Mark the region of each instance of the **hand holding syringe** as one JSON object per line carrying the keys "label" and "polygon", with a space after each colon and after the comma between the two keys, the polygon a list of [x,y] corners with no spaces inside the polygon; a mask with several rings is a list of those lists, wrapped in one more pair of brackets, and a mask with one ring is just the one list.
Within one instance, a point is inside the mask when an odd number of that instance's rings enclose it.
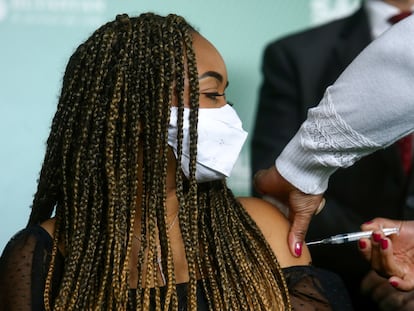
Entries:
{"label": "hand holding syringe", "polygon": [[[359,231],[361,232],[357,232],[341,234],[336,235],[317,241],[308,242],[306,243],[309,247],[309,245],[322,244],[341,244],[359,240],[359,239],[364,238],[368,238],[372,235],[373,231]],[[395,228],[383,228],[382,230],[385,236],[388,236],[392,234],[398,234],[399,232],[399,228],[397,227]]]}

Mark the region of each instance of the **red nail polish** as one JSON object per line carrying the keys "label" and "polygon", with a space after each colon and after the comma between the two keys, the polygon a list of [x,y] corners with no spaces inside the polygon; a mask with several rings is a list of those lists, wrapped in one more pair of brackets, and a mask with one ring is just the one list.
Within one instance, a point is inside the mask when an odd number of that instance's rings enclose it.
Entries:
{"label": "red nail polish", "polygon": [[380,242],[381,240],[381,234],[377,233],[374,233],[373,236],[373,240],[376,242]]}
{"label": "red nail polish", "polygon": [[371,220],[364,222],[364,224],[370,224],[374,222]]}
{"label": "red nail polish", "polygon": [[388,240],[384,239],[381,239],[380,243],[381,247],[381,249],[385,250],[386,249],[388,248]]}
{"label": "red nail polish", "polygon": [[295,253],[298,257],[301,256],[302,250],[302,244],[298,242],[295,244]]}
{"label": "red nail polish", "polygon": [[359,240],[358,244],[359,242],[359,248],[361,249],[365,249],[367,245],[366,242],[367,241]]}
{"label": "red nail polish", "polygon": [[391,281],[390,284],[394,287],[398,287],[398,282],[396,281]]}

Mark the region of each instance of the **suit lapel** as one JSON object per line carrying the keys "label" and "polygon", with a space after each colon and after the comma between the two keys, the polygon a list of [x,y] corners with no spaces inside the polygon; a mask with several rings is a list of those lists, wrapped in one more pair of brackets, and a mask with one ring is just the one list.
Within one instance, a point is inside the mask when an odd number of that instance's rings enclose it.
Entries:
{"label": "suit lapel", "polygon": [[342,69],[345,69],[352,61],[372,40],[368,20],[367,14],[363,6],[353,14],[344,22],[344,26],[333,51],[338,63]]}

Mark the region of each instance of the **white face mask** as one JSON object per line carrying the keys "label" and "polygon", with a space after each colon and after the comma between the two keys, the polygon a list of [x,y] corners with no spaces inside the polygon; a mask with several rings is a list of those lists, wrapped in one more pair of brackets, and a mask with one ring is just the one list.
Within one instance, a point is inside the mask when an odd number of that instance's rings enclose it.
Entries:
{"label": "white face mask", "polygon": [[[247,137],[247,132],[243,130],[242,123],[234,109],[227,104],[220,108],[200,108],[198,116],[198,137],[196,167],[196,178],[197,182],[204,182],[222,179],[229,176],[238,157],[242,147]],[[181,165],[184,173],[187,178],[189,177],[189,119],[190,109],[184,107],[182,161]],[[177,158],[177,127],[178,107],[171,107],[171,111],[170,122],[168,130],[168,143],[173,149]]]}

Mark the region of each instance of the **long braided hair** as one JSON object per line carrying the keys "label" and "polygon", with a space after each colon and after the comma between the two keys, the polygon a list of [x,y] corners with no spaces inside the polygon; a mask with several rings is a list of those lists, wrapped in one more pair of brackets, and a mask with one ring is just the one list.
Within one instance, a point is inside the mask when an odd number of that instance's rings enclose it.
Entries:
{"label": "long braided hair", "polygon": [[[150,13],[133,18],[123,15],[97,29],[72,55],[66,69],[56,114],[52,123],[51,130],[28,225],[39,224],[55,214],[55,228],[51,261],[46,281],[44,298],[46,310],[150,310],[150,303],[155,305],[155,310],[179,310],[172,253],[166,221],[166,178],[167,174],[168,128],[172,95],[178,97],[178,129],[183,127],[184,72],[188,74],[190,103],[190,178],[184,178],[178,165],[176,175],[180,230],[183,238],[189,274],[187,309],[197,310],[196,292],[198,281],[202,283],[211,310],[289,310],[290,306],[286,285],[277,260],[258,228],[228,188],[224,180],[197,185],[195,178],[195,161],[197,149],[198,77],[192,42],[193,28],[181,17],[174,15],[163,17]],[[146,280],[139,277],[135,292],[129,288],[130,259],[136,210],[141,213],[141,245],[138,255],[137,271],[141,272],[146,262]],[[161,246],[163,272],[166,279],[165,291],[162,296],[158,287],[150,290],[151,284],[156,284],[157,271],[153,260],[157,255],[157,242]],[[64,270],[58,288],[52,288],[56,259],[61,245],[64,245]],[[178,156],[177,163],[181,163],[182,129],[178,134]],[[137,207],[137,193],[141,193],[141,204]],[[141,162],[137,156],[140,152],[143,158]]]}

